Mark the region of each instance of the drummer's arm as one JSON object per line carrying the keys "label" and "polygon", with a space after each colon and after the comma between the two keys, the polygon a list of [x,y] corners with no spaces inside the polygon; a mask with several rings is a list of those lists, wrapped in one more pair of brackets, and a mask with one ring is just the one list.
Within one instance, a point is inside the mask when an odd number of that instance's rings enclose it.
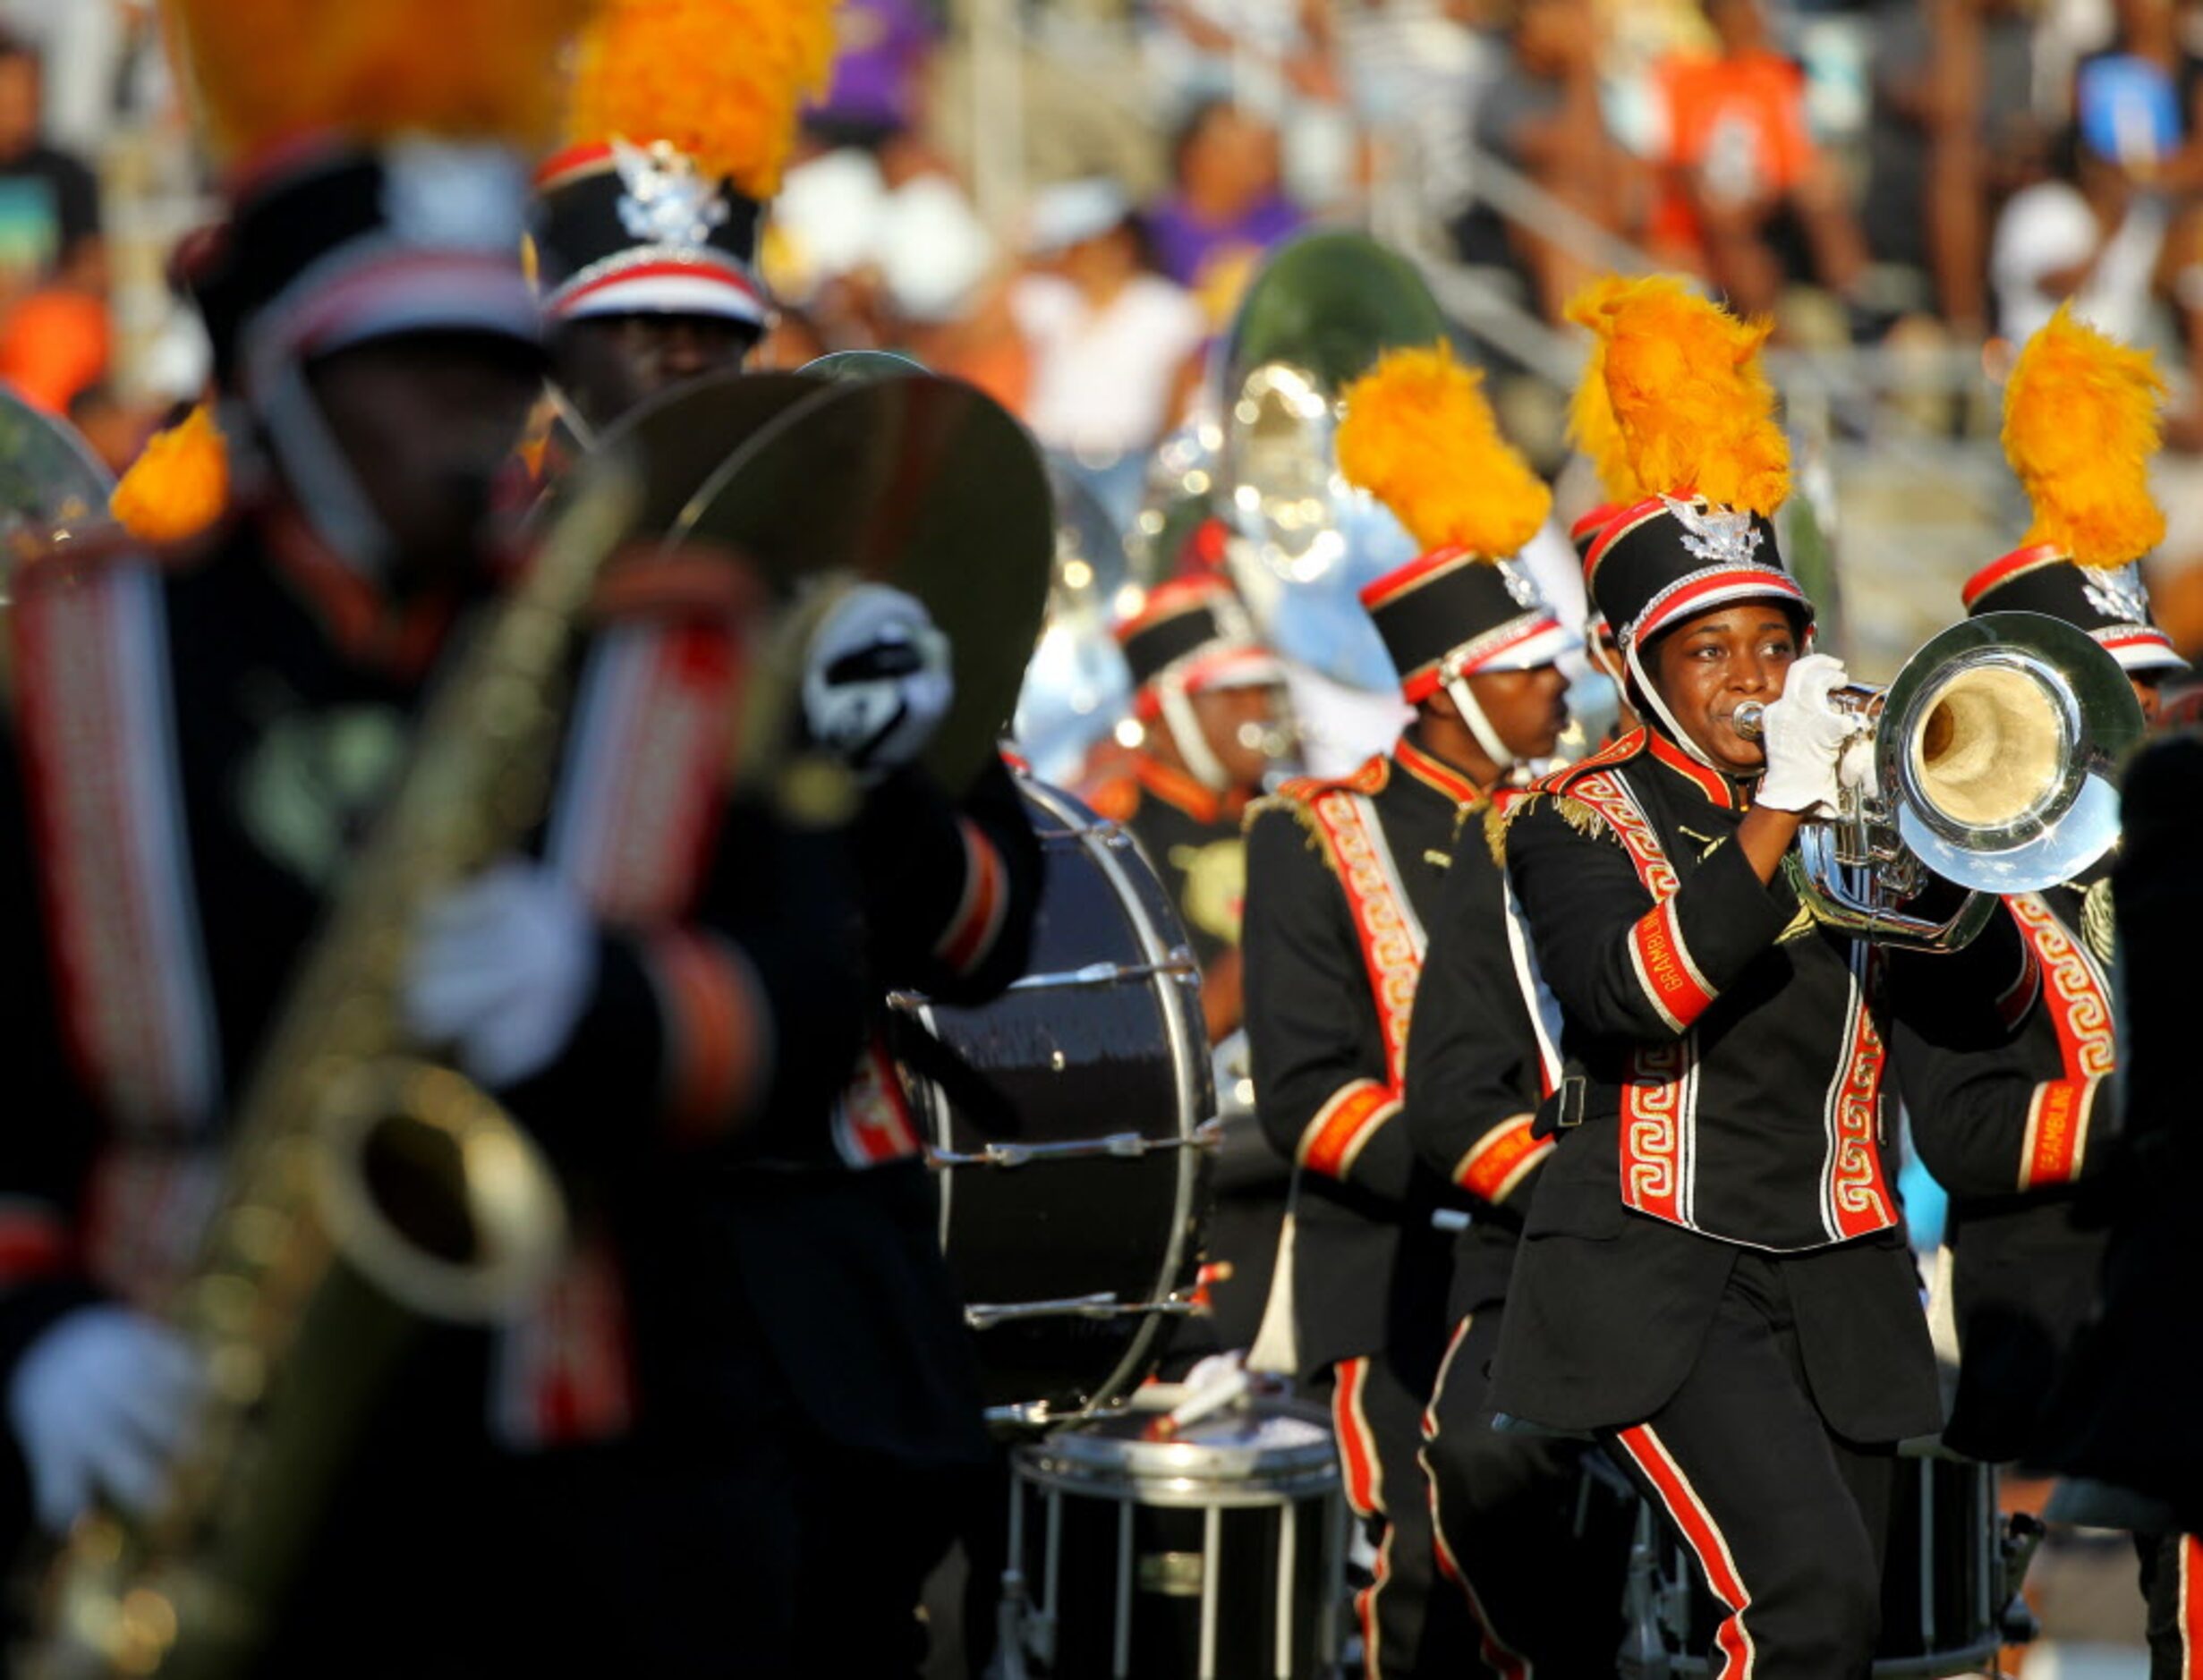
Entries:
{"label": "drummer's arm", "polygon": [[538,1073],[498,1093],[556,1154],[591,1165],[659,1153],[806,1150],[855,1065],[871,993],[864,980],[851,844],[840,831],[807,826],[746,800],[729,809],[690,912],[676,921],[599,929],[591,995],[557,1058]]}
{"label": "drummer's arm", "polygon": [[1391,1081],[1372,1022],[1369,982],[1338,880],[1289,809],[1260,807],[1248,828],[1247,880],[1243,935],[1246,1021],[1258,1118],[1273,1148],[1303,1168],[1391,1197],[1405,1195],[1414,1167],[1399,1086]]}
{"label": "drummer's arm", "polygon": [[1042,879],[1042,853],[1009,769],[998,757],[991,759],[963,800],[952,800],[921,767],[899,768],[869,794],[853,832],[867,933],[867,950],[877,978],[889,989],[912,989],[945,1001],[974,1004],[996,995],[1025,971]]}

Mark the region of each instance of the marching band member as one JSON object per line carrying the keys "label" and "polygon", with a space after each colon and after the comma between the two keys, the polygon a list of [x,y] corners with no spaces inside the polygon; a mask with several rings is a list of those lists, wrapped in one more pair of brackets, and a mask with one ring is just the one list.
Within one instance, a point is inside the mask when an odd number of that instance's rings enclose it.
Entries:
{"label": "marching band member", "polygon": [[[1179,913],[1201,970],[1201,996],[1209,1039],[1217,1048],[1220,1081],[1245,1077],[1240,920],[1246,878],[1245,812],[1273,768],[1286,707],[1283,667],[1258,635],[1236,589],[1221,573],[1194,573],[1162,583],[1114,632],[1134,681],[1133,714],[1142,738],[1128,753],[1105,745],[1107,770],[1081,792],[1096,811],[1131,831]],[[1173,1360],[1246,1347],[1254,1343],[1272,1283],[1289,1180],[1242,1106],[1228,1111],[1215,1167],[1216,1199],[1209,1219],[1203,1288],[1208,1310],[1204,1323],[1184,1325],[1172,1338]]]}
{"label": "marching band member", "polygon": [[[2114,1157],[2118,1127],[2112,1095],[2120,1055],[2110,980],[2114,962],[2110,857],[2071,881],[2005,900],[2034,962],[2026,992],[2004,1002],[2021,1029],[2012,1046],[2000,1053],[1946,1056],[1900,1031],[1896,1044],[1917,1149],[1952,1199],[1947,1235],[1961,1356],[1956,1396],[1944,1440],[1955,1451],[1992,1462],[2042,1463],[2051,1380],[2097,1310],[2107,1233],[2102,1218],[2083,1201],[2082,1181],[2098,1179]],[[2157,448],[2164,386],[2146,352],[2120,346],[2062,309],[2025,346],[2006,388],[2004,449],[2028,491],[2036,515],[2022,547],[1979,571],[1962,591],[1968,613],[2039,612],[2086,630],[2127,672],[2146,716],[2154,716],[2164,675],[2187,668],[2152,619],[2137,562],[2162,539],[2165,522],[2148,487],[2148,461]],[[2165,1621],[2157,1577],[2178,1558],[2156,1535],[2139,1535],[2157,1642]]]}
{"label": "marching band member", "polygon": [[1342,471],[1391,505],[1427,552],[1361,592],[1395,663],[1416,719],[1393,749],[1340,782],[1297,781],[1249,813],[1246,933],[1248,1020],[1258,1115],[1272,1145],[1297,1167],[1289,1290],[1299,1374],[1331,1400],[1348,1499],[1379,1550],[1374,1581],[1358,1600],[1368,1675],[1456,1672],[1473,1659],[1462,1599],[1438,1581],[1427,1487],[1420,1461],[1422,1417],[1446,1338],[1449,1239],[1431,1227],[1444,1186],[1418,1167],[1402,1117],[1408,1023],[1425,940],[1459,819],[1518,760],[1550,753],[1565,720],[1565,680],[1553,663],[1569,640],[1510,557],[1544,522],[1550,494],[1501,439],[1476,381],[1443,348],[1391,352],[1348,391],[1337,446]]}
{"label": "marching band member", "polygon": [[[1827,700],[1844,677],[1834,659],[1805,654],[1813,607],[1776,556],[1769,518],[1787,488],[1787,452],[1753,359],[1765,336],[1664,279],[1622,287],[1595,313],[1616,418],[1647,496],[1615,518],[1590,551],[1590,588],[1619,641],[1647,727],[1541,783],[1508,814],[1504,856],[1539,972],[1559,1005],[1562,1080],[1548,1111],[1559,1141],[1527,1216],[1487,1399],[1507,1426],[1595,1434],[1682,1538],[1725,1613],[1713,1642],[1714,1675],[1864,1676],[1874,1650],[1893,1443],[1940,1424],[1934,1366],[1893,1183],[1880,1086],[1891,1013],[1931,1007],[1909,991],[1910,969],[1934,963],[1934,990],[1962,997],[2019,954],[1986,940],[1961,957],[1893,959],[1817,927],[1780,872],[1801,821],[1833,808],[1852,725]],[[1731,726],[1736,707],[1765,701],[1764,747]]]}
{"label": "marching band member", "polygon": [[[218,140],[236,165],[228,225],[191,264],[236,461],[234,495],[203,421],[163,445],[117,494],[117,511],[164,538],[219,522],[182,547],[55,556],[27,568],[8,622],[13,681],[0,761],[0,867],[13,959],[4,976],[9,1057],[38,1124],[12,1129],[4,1165],[11,1230],[0,1339],[11,1425],[38,1521],[57,1530],[95,1497],[131,1511],[157,1497],[197,1372],[156,1314],[187,1272],[223,1175],[223,1115],[255,1060],[354,843],[400,763],[451,627],[506,572],[489,528],[492,486],[543,377],[540,320],[520,263],[522,160],[498,136],[540,144],[563,39],[587,8],[471,4],[387,4],[338,32],[318,7],[221,3],[178,13]],[[507,866],[456,929],[442,906],[406,1005],[578,1175],[695,1171],[736,1134],[816,1111],[838,1083],[858,1025],[854,952],[831,932],[852,893],[830,835],[777,845],[775,893],[724,873],[646,925],[609,925]],[[608,1622],[637,1608],[612,1582],[542,1615],[543,1580],[517,1578],[516,1555],[545,1556],[485,1449],[481,1340],[452,1332],[401,1378],[314,1530],[302,1580],[260,1664],[268,1673],[383,1674],[430,1662],[494,1672],[539,1638],[552,1649],[610,1648]],[[664,1504],[691,1536],[719,1520],[700,1481]],[[717,1619],[666,1583],[647,1608],[719,1633]],[[633,1549],[677,1556],[676,1535],[641,1533]],[[496,44],[455,63],[454,41]]]}
{"label": "marching band member", "polygon": [[2193,1421],[2191,1371],[2199,1323],[2194,1282],[2203,1263],[2193,1196],[2203,1177],[2203,1135],[2192,1122],[2192,969],[2203,927],[2203,902],[2194,865],[2194,833],[2203,816],[2203,737],[2189,727],[2147,746],[2130,765],[2122,787],[2121,856],[2113,875],[2120,972],[2121,1122],[2117,1163],[2097,1179],[2110,1219],[2100,1311],[2078,1335],[2054,1403],[2039,1432],[2047,1463],[2081,1482],[2060,1488],[2049,1513],[2074,1495],[2073,1521],[2101,1522],[2105,1499],[2148,1509],[2141,1543],[2152,1680],[2183,1680],[2203,1670],[2203,1464]]}
{"label": "marching band member", "polygon": [[1272,768],[1284,704],[1282,667],[1257,634],[1237,590],[1221,575],[1195,574],[1162,583],[1114,632],[1135,683],[1134,716],[1143,733],[1139,743],[1082,794],[1100,815],[1127,826],[1166,886],[1186,924],[1203,974],[1203,999],[1212,1043],[1221,1041],[1241,1025],[1240,912],[1246,872],[1241,819]]}
{"label": "marching band member", "polygon": [[689,379],[741,368],[765,332],[770,307],[757,266],[765,214],[795,141],[801,102],[826,86],[835,47],[832,0],[718,5],[704,0],[609,0],[601,21],[583,41],[568,118],[569,142],[536,170],[530,230],[557,391],[583,427],[599,431],[653,395]]}
{"label": "marching band member", "polygon": [[[598,1529],[599,1568],[669,1566],[628,1537],[651,1519],[652,1487],[686,1459],[710,1468],[733,1530],[685,1548],[689,1591],[734,1620],[755,1672],[912,1673],[923,1655],[917,1598],[991,1465],[969,1336],[940,1244],[938,1207],[881,1011],[866,1044],[845,1064],[841,1094],[676,1201],[642,1203],[625,1241],[578,1256],[546,1312],[501,1349],[508,1444],[562,1459],[533,1479],[549,1498],[591,1488],[609,1506]],[[741,362],[761,333],[768,307],[754,266],[761,221],[794,142],[801,98],[821,85],[834,46],[830,0],[614,0],[582,41],[569,147],[539,170],[532,222],[553,375],[591,428],[606,427],[645,398]],[[1041,860],[1010,773],[997,759],[960,794],[941,788],[917,761],[954,697],[953,654],[920,601],[870,582],[847,590],[812,634],[800,689],[808,736],[845,763],[862,792],[850,829],[864,975],[878,994],[911,989],[952,1004],[983,1001],[1023,970]],[[684,776],[648,798],[625,778],[636,762],[725,754],[722,733],[693,720],[732,717],[710,694],[729,665],[700,654],[692,615],[656,610],[621,621],[594,645],[580,677],[562,802],[552,811],[553,870],[607,913],[658,897],[695,844]],[[637,1414],[584,1418],[530,1398],[601,1380],[630,1340],[637,1353]],[[605,1271],[638,1276],[634,1323],[590,1318]],[[821,1515],[861,1506],[870,1514],[865,1568],[848,1569],[845,1532]],[[721,853],[741,856],[747,832],[730,829]]]}
{"label": "marching band member", "polygon": [[[1553,1141],[1533,1135],[1532,1115],[1560,1078],[1547,1010],[1520,929],[1508,912],[1502,871],[1490,847],[1495,819],[1521,793],[1486,776],[1462,811],[1430,932],[1408,1040],[1405,1118],[1425,1165],[1470,1199],[1476,1210],[1454,1245],[1448,1320],[1454,1328],[1424,1421],[1440,1565],[1459,1580],[1481,1633],[1483,1666],[1493,1674],[1593,1674],[1611,1666],[1622,1640],[1620,1616],[1629,1518],[1610,1498],[1585,1506],[1580,1445],[1493,1430],[1484,1396],[1522,1220]],[[1509,742],[1511,756],[1526,760],[1551,751],[1543,718],[1538,737]],[[1451,461],[1455,482],[1477,482],[1476,462]],[[1433,445],[1435,461],[1459,448],[1458,428]],[[1598,407],[1605,412],[1602,370],[1595,357],[1586,383],[1599,383]]]}

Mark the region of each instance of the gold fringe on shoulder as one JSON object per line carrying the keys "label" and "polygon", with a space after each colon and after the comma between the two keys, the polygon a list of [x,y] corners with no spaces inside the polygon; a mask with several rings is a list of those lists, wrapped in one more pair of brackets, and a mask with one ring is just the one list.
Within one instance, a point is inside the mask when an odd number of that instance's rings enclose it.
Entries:
{"label": "gold fringe on shoulder", "polygon": [[2027,342],[2007,385],[2003,438],[2006,457],[2028,493],[2035,515],[2024,543],[2053,545],[2083,566],[2118,567],[2138,560],[2164,540],[2167,522],[2150,491],[2148,471],[2161,442],[2160,412],[2168,392],[2149,352],[2122,345],[2074,317],[2068,303]]}

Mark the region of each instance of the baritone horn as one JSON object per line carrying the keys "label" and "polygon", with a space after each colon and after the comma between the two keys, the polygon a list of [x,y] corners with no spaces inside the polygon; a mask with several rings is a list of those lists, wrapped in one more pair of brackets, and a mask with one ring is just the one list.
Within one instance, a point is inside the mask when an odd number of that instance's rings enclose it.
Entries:
{"label": "baritone horn", "polygon": [[[1849,933],[1903,948],[1945,952],[1960,949],[1984,928],[2000,895],[2035,891],[2071,878],[2102,856],[2119,838],[2118,764],[2143,736],[2144,719],[2124,670],[2097,641],[2074,626],[2043,615],[2007,611],[1966,620],[1942,632],[1916,651],[1888,688],[1849,687],[1833,697],[1871,742],[1872,779],[1842,788],[1835,817],[1807,824],[1786,866],[1816,919]],[[1969,891],[1949,920],[1932,921],[1902,910],[1934,874]],[[1765,708],[1748,701],[1734,714],[1739,733],[1756,737]]]}

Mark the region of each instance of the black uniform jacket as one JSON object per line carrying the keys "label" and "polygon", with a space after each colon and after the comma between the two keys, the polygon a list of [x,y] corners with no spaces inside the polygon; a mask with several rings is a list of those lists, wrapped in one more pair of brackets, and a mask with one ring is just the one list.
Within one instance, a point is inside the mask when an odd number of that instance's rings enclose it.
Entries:
{"label": "black uniform jacket", "polygon": [[2019,986],[2000,1005],[2020,1023],[2015,1039],[2003,1048],[1955,1054],[1923,1039],[1910,1022],[1895,1023],[1894,1050],[1915,1144],[1926,1166],[1952,1197],[1947,1231],[1961,1361],[1946,1444],[1969,1456],[2002,1461],[2032,1456],[2049,1383],[2097,1299],[2106,1233],[2082,1203],[2082,1182],[2097,1178],[2113,1154],[2112,1077],[2117,1049],[2108,981],[2110,911],[2106,889],[2071,885],[2008,900],[2008,910],[2034,958]]}
{"label": "black uniform jacket", "polygon": [[1294,1302],[1300,1365],[1307,1372],[1382,1349],[1420,1351],[1444,1335],[1450,1238],[1433,1229],[1431,1214],[1450,1198],[1443,1181],[1418,1162],[1402,1114],[1408,1030],[1425,943],[1460,805],[1477,792],[1466,779],[1404,738],[1391,757],[1374,759],[1344,782],[1298,781],[1252,809],[1248,824],[1248,887],[1245,937],[1246,1013],[1258,1117],[1273,1148],[1296,1164]]}
{"label": "black uniform jacket", "polygon": [[2194,1416],[2197,1348],[2203,1344],[2203,1224],[2195,1211],[2203,1176],[2203,1127],[2197,1124],[2195,1090],[2195,984],[2203,937],[2203,876],[2196,868],[2197,835],[2203,830],[2203,737],[2190,728],[2152,744],[2130,765],[2123,785],[2122,851],[2113,876],[2122,1001],[2121,1136],[2109,1169],[2088,1186],[2092,1200],[2101,1199],[2111,1227],[2099,1313],[2080,1335],[2044,1425],[2049,1468],[2115,1483],[2171,1505],[2173,1526],[2185,1534],[2203,1533],[2203,1436]]}
{"label": "black uniform jacket", "polygon": [[[0,915],[12,960],[0,971],[0,1022],[22,1118],[0,1139],[0,1202],[13,1225],[0,1251],[0,1377],[47,1322],[77,1303],[116,1293],[155,1303],[190,1256],[220,1168],[221,1130],[349,856],[404,757],[450,612],[415,613],[394,634],[370,589],[276,511],[245,517],[188,556],[30,569],[11,615],[8,727],[0,731]],[[849,1074],[865,997],[857,864],[849,845],[727,797],[729,638],[723,622],[676,615],[662,624],[594,625],[543,831],[523,840],[585,894],[600,922],[595,987],[564,1050],[549,1069],[501,1096],[565,1168],[585,1265],[574,1292],[616,1346],[632,1335],[640,1385],[595,1362],[603,1344],[566,1324],[480,1354],[460,1415],[481,1431],[484,1364],[498,1366],[489,1414],[529,1444],[617,1433],[683,1411],[679,1397],[750,1380],[708,1333],[713,1291],[699,1287],[740,1163],[767,1152],[817,1156],[823,1114]],[[938,982],[933,950],[889,968],[928,914],[948,930],[966,905],[965,870],[987,827],[928,795],[889,815],[896,858],[866,865],[895,901],[875,924],[878,966]],[[1019,961],[1018,913],[1038,867],[1010,793],[1013,819],[989,863],[1000,892],[983,938],[957,945],[955,965],[980,984]],[[554,1356],[569,1342],[590,1351],[586,1362]],[[845,1361],[837,1386],[867,1379]]]}
{"label": "black uniform jacket", "polygon": [[1535,1113],[1557,1078],[1556,1022],[1542,1030],[1532,1011],[1552,1008],[1551,996],[1536,978],[1525,932],[1510,911],[1503,869],[1492,852],[1505,832],[1500,819],[1520,793],[1510,788],[1465,808],[1439,898],[1411,1022],[1407,1066],[1407,1119],[1411,1141],[1426,1167],[1475,1201],[1471,1223],[1456,1242],[1450,1319],[1498,1304],[1505,1294],[1524,1216],[1553,1141],[1535,1133]]}
{"label": "black uniform jacket", "polygon": [[1505,855],[1543,978],[1561,1007],[1564,1081],[1549,1108],[1561,1138],[1529,1212],[1494,1370],[1494,1408],[1535,1423],[1572,1430],[1632,1424],[1656,1411],[1690,1368],[1739,1245],[1782,1256],[1813,1396],[1831,1426],[1854,1440],[1888,1440],[1934,1430],[1942,1422],[1930,1348],[1899,1206],[1881,1073],[1890,1016],[1933,1009],[1932,998],[1993,996],[1969,977],[1984,964],[2008,986],[2020,958],[2005,940],[1978,940],[1966,955],[1890,962],[1813,923],[1782,878],[1763,886],[1732,840],[1745,807],[1733,785],[1662,736],[1641,731],[1544,782],[1510,815]]}

